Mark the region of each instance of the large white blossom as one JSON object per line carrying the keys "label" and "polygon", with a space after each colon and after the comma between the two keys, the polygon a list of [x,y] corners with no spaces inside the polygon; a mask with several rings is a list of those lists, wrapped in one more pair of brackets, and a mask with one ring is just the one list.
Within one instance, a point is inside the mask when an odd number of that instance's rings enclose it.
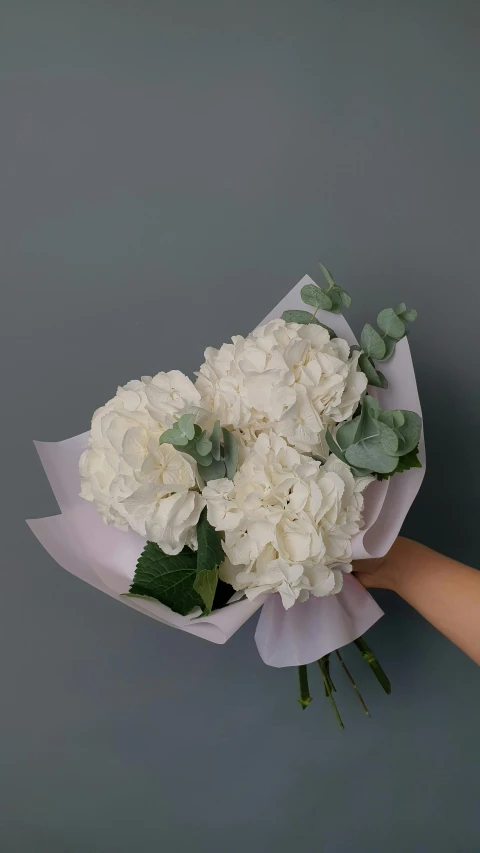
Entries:
{"label": "large white blossom", "polygon": [[232,338],[232,343],[222,345],[220,349],[208,348],[205,352],[205,361],[197,375],[196,386],[202,397],[202,405],[215,413],[223,425],[233,430],[241,443],[250,446],[261,432],[273,430],[301,452],[314,452],[325,458],[328,454],[325,437],[327,427],[351,418],[367,385],[366,375],[358,369],[359,351],[351,353],[348,343],[340,338],[330,339],[327,330],[316,324],[302,325],[277,319],[259,328],[245,338],[238,336]]}
{"label": "large white blossom", "polygon": [[81,496],[92,503],[106,522],[122,529],[130,528],[158,543],[166,553],[176,554],[187,544],[195,544],[195,527],[205,502],[197,490],[196,468],[192,459],[167,444],[159,445],[159,436],[176,421],[184,411],[198,407],[201,397],[191,381],[178,370],[130,382],[118,389],[115,397],[94,413],[88,445],[80,460]]}
{"label": "large white blossom", "polygon": [[332,455],[322,464],[289,446],[283,438],[272,432],[260,434],[232,481],[224,479],[210,481],[203,490],[209,522],[225,535],[224,548],[227,559],[221,569],[222,578],[251,599],[264,592],[280,592],[285,609],[313,594],[321,597],[340,591],[342,584],[342,572],[351,570],[351,538],[362,526],[363,491],[373,478],[354,478],[348,466]]}
{"label": "large white blossom", "polygon": [[[340,592],[344,571],[351,570],[351,541],[362,525],[363,491],[372,478],[354,478],[348,466],[329,453],[325,440],[326,430],[352,418],[368,382],[358,367],[358,352],[351,353],[347,342],[339,338],[330,339],[327,331],[315,324],[303,325],[274,320],[244,338],[239,336],[219,349],[208,348],[195,385],[178,370],[132,381],[118,390],[114,398],[94,413],[88,445],[80,460],[81,493],[101,514],[106,523],[134,531],[156,543],[168,554],[178,554],[185,545],[197,548],[196,527],[203,507],[207,505],[208,520],[224,539],[225,562],[220,569],[220,577],[251,599],[265,592],[279,592],[286,608],[313,595],[322,596]],[[192,456],[167,443],[159,443],[160,436],[185,413],[194,411],[196,423],[209,434],[217,419],[234,434],[240,448],[240,462],[234,480],[220,479],[203,484]]]}

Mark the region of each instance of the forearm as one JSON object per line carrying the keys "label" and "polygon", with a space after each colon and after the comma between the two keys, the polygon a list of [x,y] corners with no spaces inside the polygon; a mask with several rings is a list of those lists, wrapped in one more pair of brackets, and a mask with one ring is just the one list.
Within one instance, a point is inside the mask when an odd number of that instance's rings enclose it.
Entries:
{"label": "forearm", "polygon": [[441,632],[480,665],[480,572],[437,553],[419,544],[399,537],[385,561],[385,569],[374,573],[377,582],[369,585],[383,586],[396,592]]}

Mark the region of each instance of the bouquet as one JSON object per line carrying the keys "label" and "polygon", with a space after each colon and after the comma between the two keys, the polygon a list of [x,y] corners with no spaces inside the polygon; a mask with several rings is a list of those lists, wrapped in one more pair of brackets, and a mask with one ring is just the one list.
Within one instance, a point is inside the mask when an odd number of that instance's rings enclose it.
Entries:
{"label": "bouquet", "polygon": [[332,654],[354,688],[365,712],[369,713],[341,655],[340,648],[353,641],[386,692],[390,692],[389,681],[363,635],[383,614],[374,600],[352,575],[352,560],[384,555],[395,539],[423,478],[425,459],[420,408],[406,333],[417,312],[403,304],[380,311],[375,325],[365,324],[358,344],[342,314],[352,301],[322,264],[323,287],[306,275],[249,336],[236,336],[218,349],[208,348],[194,382],[176,369],[130,381],[93,415],[90,432],[59,443],[37,443],[38,452],[62,514],[28,522],[36,537],[61,566],[99,589],[159,621],[216,643],[224,643],[261,607],[255,638],[263,662],[275,667],[298,667],[301,707],[311,703],[307,665],[318,663],[326,694],[342,727],[331,671]]}

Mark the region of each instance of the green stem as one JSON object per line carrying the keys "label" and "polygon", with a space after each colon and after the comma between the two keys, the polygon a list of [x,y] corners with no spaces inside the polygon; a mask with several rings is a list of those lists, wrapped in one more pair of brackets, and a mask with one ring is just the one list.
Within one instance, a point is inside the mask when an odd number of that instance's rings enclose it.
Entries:
{"label": "green stem", "polygon": [[318,662],[324,682],[326,694],[331,703],[338,722],[341,728],[344,729],[344,725],[336,704],[333,694],[334,687],[329,671],[328,660],[326,663],[325,658],[320,658]]}
{"label": "green stem", "polygon": [[308,705],[312,701],[312,697],[310,696],[308,680],[307,669],[306,665],[299,665],[298,668],[300,694],[299,702],[301,705],[304,711]]}
{"label": "green stem", "polygon": [[336,650],[336,655],[341,665],[352,685],[355,691],[361,705],[366,715],[371,716],[361,694],[354,680],[343,659],[339,651],[340,650]]}
{"label": "green stem", "polygon": [[363,637],[359,637],[354,642],[365,660],[369,665],[380,684],[387,694],[391,694],[391,685],[389,680],[384,671],[380,665],[373,652],[367,644]]}
{"label": "green stem", "polygon": [[315,318],[317,313],[319,309],[318,306],[313,313],[312,311],[312,316],[308,323],[309,324],[311,324]]}

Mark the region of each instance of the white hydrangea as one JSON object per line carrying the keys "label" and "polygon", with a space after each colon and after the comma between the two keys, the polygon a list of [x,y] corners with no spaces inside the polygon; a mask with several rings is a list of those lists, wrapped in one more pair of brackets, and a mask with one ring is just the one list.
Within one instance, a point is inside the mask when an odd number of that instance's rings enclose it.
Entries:
{"label": "white hydrangea", "polygon": [[325,458],[328,454],[325,437],[327,427],[351,418],[367,386],[366,375],[358,369],[359,351],[351,352],[346,340],[338,338],[330,340],[328,331],[316,324],[302,325],[277,319],[259,328],[245,338],[238,336],[232,338],[232,343],[222,345],[220,349],[208,348],[205,352],[205,361],[197,375],[196,387],[200,393],[203,407],[215,412],[223,425],[233,430],[241,443],[250,446],[261,432],[273,430],[301,452],[314,452]]}
{"label": "white hydrangea", "polygon": [[122,529],[130,528],[158,543],[166,553],[176,554],[187,544],[195,544],[195,526],[205,502],[197,490],[196,467],[192,459],[167,444],[159,445],[159,435],[176,421],[184,411],[199,406],[200,395],[191,381],[178,370],[129,382],[118,390],[116,396],[94,413],[88,446],[80,458],[81,496],[94,505],[106,522]]}
{"label": "white hydrangea", "polygon": [[260,435],[237,472],[233,481],[225,479],[210,481],[204,489],[209,523],[225,534],[224,548],[227,559],[221,569],[221,576],[237,590],[243,590],[250,600],[264,592],[279,592],[286,609],[312,595],[323,596],[341,591],[343,571],[351,571],[351,538],[362,526],[363,491],[373,478],[355,479],[347,465],[331,455],[324,465],[299,453],[281,437],[272,432]]}

